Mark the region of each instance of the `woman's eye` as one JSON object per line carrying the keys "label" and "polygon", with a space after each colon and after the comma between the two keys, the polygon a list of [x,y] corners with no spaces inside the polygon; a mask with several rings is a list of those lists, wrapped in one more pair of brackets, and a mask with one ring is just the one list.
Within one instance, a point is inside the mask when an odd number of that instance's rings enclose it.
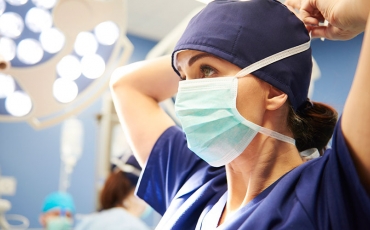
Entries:
{"label": "woman's eye", "polygon": [[211,67],[207,66],[201,66],[200,68],[203,75],[202,77],[205,78],[209,77],[216,73],[216,70]]}

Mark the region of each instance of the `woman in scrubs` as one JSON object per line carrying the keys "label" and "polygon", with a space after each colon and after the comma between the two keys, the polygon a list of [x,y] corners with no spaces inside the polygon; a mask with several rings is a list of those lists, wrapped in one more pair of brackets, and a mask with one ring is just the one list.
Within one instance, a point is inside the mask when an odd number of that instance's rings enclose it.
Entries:
{"label": "woman in scrubs", "polygon": [[99,198],[101,210],[98,212],[87,216],[80,221],[76,226],[75,230],[98,230],[103,229],[116,230],[125,229],[148,230],[150,229],[140,218],[148,206],[141,200],[135,196],[134,192],[141,170],[141,168],[135,158],[131,155],[130,157],[122,159],[114,158],[113,166],[110,174],[107,178],[104,185]]}
{"label": "woman in scrubs", "polygon": [[[312,36],[334,39],[349,39],[364,31],[370,8],[368,1],[294,1],[288,1],[289,8],[301,8],[301,20],[285,6],[274,0],[251,0],[247,1],[214,1],[193,18],[175,48],[173,55],[137,63],[117,69],[112,77],[111,88],[117,112],[138,159],[144,168],[137,194],[163,216],[157,229],[349,229],[367,229],[370,224],[370,156],[368,145],[368,138],[370,134],[370,95],[368,89],[370,85],[370,37],[366,33],[358,68],[343,113],[338,120],[335,110],[324,104],[310,101],[307,96],[312,66],[309,30]],[[178,128],[157,103],[177,94],[175,108],[182,127]],[[316,150],[320,153],[321,157],[305,162],[301,156]],[[330,22],[328,27],[317,26],[324,18]],[[326,143],[333,136],[331,149],[326,149]],[[365,30],[370,32],[370,24]]]}

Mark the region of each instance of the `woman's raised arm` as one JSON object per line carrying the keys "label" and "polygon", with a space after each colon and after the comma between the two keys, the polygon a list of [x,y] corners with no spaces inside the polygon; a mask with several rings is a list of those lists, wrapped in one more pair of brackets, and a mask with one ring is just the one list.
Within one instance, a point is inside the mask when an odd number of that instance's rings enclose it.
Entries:
{"label": "woman's raised arm", "polygon": [[342,117],[342,129],[346,140],[352,154],[352,157],[361,180],[370,195],[370,150],[369,146],[370,134],[370,17],[369,17],[366,29],[358,65],[348,98],[345,105]]}
{"label": "woman's raised arm", "polygon": [[[347,98],[342,117],[341,123],[344,136],[351,153],[355,165],[360,178],[369,195],[370,193],[370,150],[369,146],[370,130],[370,19],[369,15],[370,5],[370,1],[366,0],[287,0],[285,4],[292,8],[300,8],[300,17],[310,31],[313,37],[323,37],[333,40],[346,40],[354,37],[365,30],[365,34],[361,50],[361,52],[357,68],[350,92]],[[325,19],[329,22],[328,26],[320,26],[319,22]]]}
{"label": "woman's raised arm", "polygon": [[177,91],[179,78],[171,68],[171,56],[165,56],[151,60],[143,61],[117,68],[114,72],[110,84],[113,100],[119,119],[132,149],[137,159],[143,167],[153,147],[157,140],[164,131],[171,126],[175,125],[174,121],[162,110],[158,103],[174,95]]}

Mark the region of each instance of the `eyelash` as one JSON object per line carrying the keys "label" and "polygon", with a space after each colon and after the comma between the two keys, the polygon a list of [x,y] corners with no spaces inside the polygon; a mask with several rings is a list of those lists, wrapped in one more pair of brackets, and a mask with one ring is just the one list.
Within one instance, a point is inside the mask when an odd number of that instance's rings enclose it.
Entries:
{"label": "eyelash", "polygon": [[[200,68],[200,72],[201,76],[193,79],[197,79],[206,78],[216,74],[217,73],[219,72],[214,68],[208,65],[202,65],[198,68]],[[180,76],[180,81],[187,80],[187,77],[185,76]],[[207,69],[208,70],[212,73],[207,75],[204,73]]]}
{"label": "eyelash", "polygon": [[[218,72],[213,68],[207,65],[201,65],[200,68],[202,74],[205,74],[200,78],[206,78],[215,74],[216,73]],[[205,71],[208,70],[212,73],[210,75],[209,73],[206,77]]]}

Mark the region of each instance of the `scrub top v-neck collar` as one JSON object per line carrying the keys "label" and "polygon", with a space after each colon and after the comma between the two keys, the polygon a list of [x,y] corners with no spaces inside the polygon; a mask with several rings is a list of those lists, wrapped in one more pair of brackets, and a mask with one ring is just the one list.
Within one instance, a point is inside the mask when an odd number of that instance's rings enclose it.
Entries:
{"label": "scrub top v-neck collar", "polygon": [[[228,191],[226,191],[220,198],[217,202],[205,216],[202,222],[201,229],[207,230],[210,229],[221,229],[232,217],[225,221],[222,225],[218,226],[218,223],[220,219],[226,204],[228,195]],[[276,181],[264,190],[256,197],[244,206],[242,207],[234,213],[233,212],[233,216],[246,211],[261,201],[267,196],[280,180],[282,177]]]}

